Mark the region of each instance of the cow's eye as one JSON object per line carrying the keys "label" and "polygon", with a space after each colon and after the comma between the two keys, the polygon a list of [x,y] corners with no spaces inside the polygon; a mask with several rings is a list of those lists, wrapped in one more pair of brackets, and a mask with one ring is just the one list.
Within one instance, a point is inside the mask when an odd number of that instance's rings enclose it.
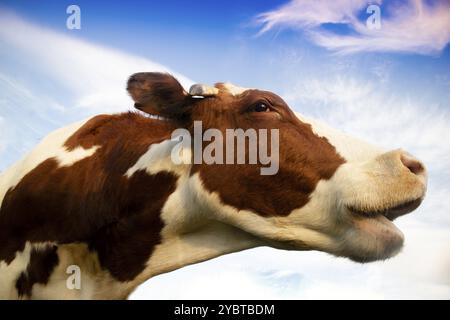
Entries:
{"label": "cow's eye", "polygon": [[255,104],[250,108],[250,111],[255,112],[266,112],[270,111],[270,109],[268,105],[266,103],[262,102],[259,102]]}

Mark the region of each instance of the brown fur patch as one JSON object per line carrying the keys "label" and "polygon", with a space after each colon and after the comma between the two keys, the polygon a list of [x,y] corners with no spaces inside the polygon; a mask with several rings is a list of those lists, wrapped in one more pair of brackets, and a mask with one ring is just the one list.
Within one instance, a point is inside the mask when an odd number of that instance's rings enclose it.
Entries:
{"label": "brown fur patch", "polygon": [[140,170],[130,178],[123,175],[146,151],[151,144],[159,142],[169,137],[173,129],[170,123],[149,119],[131,113],[110,116],[99,116],[90,120],[71,137],[67,140],[66,145],[69,150],[78,147],[89,148],[95,145],[100,147],[94,155],[79,161],[68,167],[59,167],[56,159],[47,159],[26,175],[14,189],[7,191],[0,212],[0,260],[12,261],[17,251],[22,251],[27,241],[34,242],[53,241],[60,243],[85,242],[93,250],[97,251],[102,266],[110,271],[113,276],[122,281],[133,279],[143,268],[155,245],[159,243],[163,223],[160,218],[160,211],[167,197],[174,191],[177,177],[171,173],[163,171],[151,176]]}
{"label": "brown fur patch", "polygon": [[30,255],[30,259],[26,271],[22,272],[16,282],[16,287],[19,296],[26,296],[31,297],[33,284],[46,284],[51,276],[51,273],[58,263],[57,246],[53,245],[45,248],[32,248]]}
{"label": "brown fur patch", "polygon": [[[319,137],[313,133],[311,126],[300,121],[281,98],[270,92],[251,89],[237,96],[233,96],[222,89],[219,95],[198,102],[192,113],[192,120],[202,120],[204,130],[217,127],[225,138],[225,129],[240,128],[244,130],[251,129],[279,129],[279,170],[277,174],[265,176],[260,175],[260,165],[240,164],[214,165],[207,165],[203,164],[194,166],[193,172],[199,172],[205,188],[213,192],[217,192],[224,203],[240,209],[247,209],[264,216],[288,215],[291,211],[308,203],[310,194],[314,191],[318,182],[323,179],[329,179],[345,160],[340,156],[326,138]],[[260,100],[270,106],[272,112],[248,112],[249,108]],[[222,84],[217,84],[217,88],[222,88]]]}

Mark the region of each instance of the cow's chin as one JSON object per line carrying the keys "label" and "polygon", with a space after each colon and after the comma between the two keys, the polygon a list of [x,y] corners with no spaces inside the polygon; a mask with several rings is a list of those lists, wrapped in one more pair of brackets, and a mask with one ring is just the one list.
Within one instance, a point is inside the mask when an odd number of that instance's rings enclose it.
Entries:
{"label": "cow's chin", "polygon": [[367,262],[387,259],[396,255],[402,248],[404,241],[404,237],[401,231],[395,225],[393,221],[398,217],[414,210],[420,205],[421,199],[408,201],[383,210],[373,211],[364,211],[350,206],[345,209],[350,218],[351,222],[350,226],[343,236],[343,245],[341,254],[357,262]]}
{"label": "cow's chin", "polygon": [[368,262],[387,259],[396,255],[401,249],[404,242],[404,238],[402,233],[387,217],[380,215],[366,218],[362,217],[355,217],[352,226],[345,234],[343,238],[341,250],[339,254],[358,262]]}

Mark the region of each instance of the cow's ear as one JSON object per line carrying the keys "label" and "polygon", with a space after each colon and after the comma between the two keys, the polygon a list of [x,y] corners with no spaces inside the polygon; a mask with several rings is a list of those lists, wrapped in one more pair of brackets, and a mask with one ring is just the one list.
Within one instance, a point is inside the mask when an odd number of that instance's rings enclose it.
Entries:
{"label": "cow's ear", "polygon": [[135,102],[135,107],[140,110],[149,114],[162,116],[170,118],[177,118],[182,117],[189,112],[192,102],[192,97],[186,92],[178,81],[172,76],[165,73],[147,72],[133,74],[129,79],[127,85],[127,90]]}

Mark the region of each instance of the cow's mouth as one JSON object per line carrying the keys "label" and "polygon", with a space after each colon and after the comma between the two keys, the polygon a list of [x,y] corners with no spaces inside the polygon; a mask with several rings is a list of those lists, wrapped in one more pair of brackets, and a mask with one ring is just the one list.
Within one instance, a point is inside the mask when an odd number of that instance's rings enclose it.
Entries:
{"label": "cow's mouth", "polygon": [[403,245],[404,239],[403,233],[394,225],[393,220],[414,210],[421,204],[422,197],[414,200],[404,202],[377,210],[365,210],[357,207],[346,205],[347,210],[353,219],[351,219],[353,227],[347,234],[348,251],[344,255],[355,261],[362,262],[368,262],[392,257],[400,251]]}
{"label": "cow's mouth", "polygon": [[382,216],[386,217],[388,220],[392,221],[401,216],[411,212],[417,208],[422,202],[422,197],[414,200],[408,201],[391,207],[378,210],[364,210],[356,208],[351,206],[347,206],[347,209],[352,213],[361,217],[368,218],[372,218]]}

